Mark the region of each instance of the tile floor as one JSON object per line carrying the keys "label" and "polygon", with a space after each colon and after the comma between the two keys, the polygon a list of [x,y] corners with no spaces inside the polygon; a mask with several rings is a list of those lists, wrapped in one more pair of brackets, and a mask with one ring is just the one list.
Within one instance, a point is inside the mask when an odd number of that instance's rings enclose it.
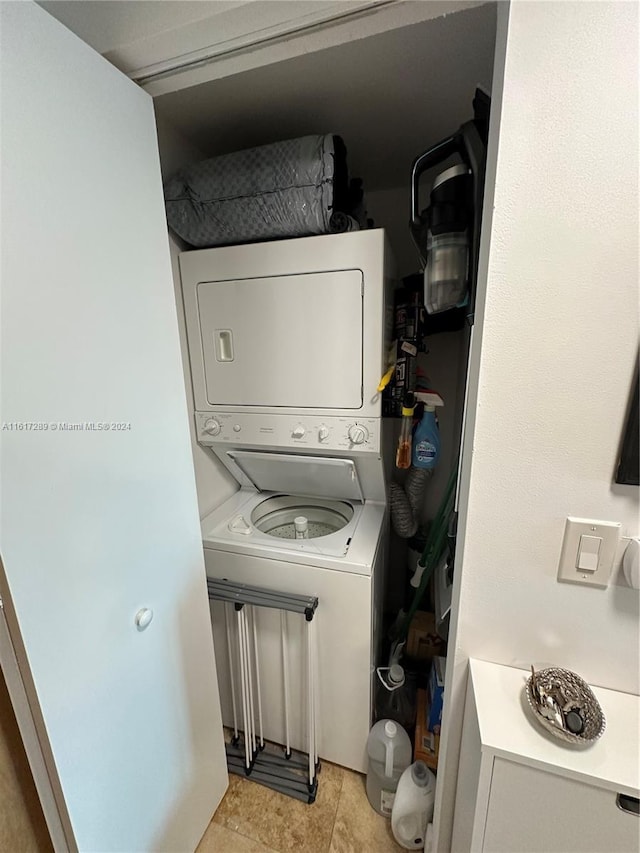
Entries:
{"label": "tile floor", "polygon": [[196,853],[338,853],[398,853],[403,850],[395,842],[391,833],[390,821],[378,815],[370,806],[366,797],[364,776],[338,766],[323,760],[316,803],[307,805],[244,778],[230,774],[228,790],[201,842]]}

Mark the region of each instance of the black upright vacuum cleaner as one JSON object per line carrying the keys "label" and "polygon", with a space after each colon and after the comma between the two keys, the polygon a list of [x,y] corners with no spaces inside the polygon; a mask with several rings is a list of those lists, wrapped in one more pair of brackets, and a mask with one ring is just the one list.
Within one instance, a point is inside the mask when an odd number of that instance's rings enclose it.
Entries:
{"label": "black upright vacuum cleaner", "polygon": [[[490,97],[483,91],[477,88],[473,102],[474,118],[462,125],[456,133],[442,140],[417,157],[412,165],[411,182],[411,210],[410,231],[424,267],[425,308],[430,316],[456,308],[464,308],[467,322],[473,323],[483,200],[490,105]],[[424,172],[437,166],[453,157],[459,161],[437,176],[431,190],[429,207],[419,212],[419,181]]]}

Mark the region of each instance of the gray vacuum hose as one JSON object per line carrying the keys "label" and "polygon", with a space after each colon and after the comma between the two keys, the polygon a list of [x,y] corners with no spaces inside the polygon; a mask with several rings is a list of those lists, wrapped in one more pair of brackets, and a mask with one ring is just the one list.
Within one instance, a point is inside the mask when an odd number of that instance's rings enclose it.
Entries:
{"label": "gray vacuum hose", "polygon": [[402,538],[409,538],[416,534],[421,518],[421,513],[423,508],[426,485],[433,473],[433,469],[425,469],[412,467],[408,471],[404,487],[397,483],[393,482],[389,486],[391,519],[394,531]]}

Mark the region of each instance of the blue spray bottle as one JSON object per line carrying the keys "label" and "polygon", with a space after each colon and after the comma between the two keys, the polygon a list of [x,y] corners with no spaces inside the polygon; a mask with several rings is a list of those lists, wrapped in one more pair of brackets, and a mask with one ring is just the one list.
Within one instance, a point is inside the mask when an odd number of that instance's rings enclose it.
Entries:
{"label": "blue spray bottle", "polygon": [[434,469],[438,462],[440,451],[440,439],[439,430],[435,413],[435,407],[431,405],[425,405],[422,419],[416,428],[413,439],[412,463],[414,467],[424,469]]}

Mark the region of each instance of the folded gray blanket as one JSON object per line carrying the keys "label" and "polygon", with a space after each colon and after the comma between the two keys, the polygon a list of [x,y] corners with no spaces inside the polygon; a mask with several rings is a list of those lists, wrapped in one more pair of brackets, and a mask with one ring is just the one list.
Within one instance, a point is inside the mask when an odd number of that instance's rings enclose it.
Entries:
{"label": "folded gray blanket", "polygon": [[[191,166],[181,171],[166,183],[164,190],[168,224],[177,234],[195,248],[325,233],[330,233],[335,191],[344,196],[344,187],[336,185],[336,165],[339,177],[346,181],[346,151],[341,143],[334,146],[334,135],[308,136],[267,145],[213,158]],[[340,219],[336,230],[350,230],[349,224]]]}

